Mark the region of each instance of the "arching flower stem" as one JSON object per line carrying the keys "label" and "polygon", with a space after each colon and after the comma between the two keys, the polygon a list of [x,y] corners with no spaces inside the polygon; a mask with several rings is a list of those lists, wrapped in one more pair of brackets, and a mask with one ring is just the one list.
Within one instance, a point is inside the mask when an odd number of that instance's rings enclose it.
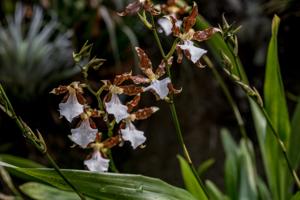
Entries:
{"label": "arching flower stem", "polygon": [[[190,155],[184,142],[183,136],[179,120],[177,113],[173,95],[171,92],[169,95],[170,100],[169,101],[169,107],[171,112],[172,118],[173,123],[175,127],[178,140],[183,152],[185,158],[189,164],[190,167],[196,179],[203,189],[207,197],[208,197],[205,187],[191,159]],[[176,38],[169,52],[166,54],[163,48],[157,32],[157,30],[154,19],[153,15],[150,15],[151,19],[152,29],[151,29],[158,47],[163,58],[166,64],[167,73],[168,77],[172,80],[172,75],[170,69],[171,65],[168,64],[168,60],[173,54],[175,52],[178,41]]]}

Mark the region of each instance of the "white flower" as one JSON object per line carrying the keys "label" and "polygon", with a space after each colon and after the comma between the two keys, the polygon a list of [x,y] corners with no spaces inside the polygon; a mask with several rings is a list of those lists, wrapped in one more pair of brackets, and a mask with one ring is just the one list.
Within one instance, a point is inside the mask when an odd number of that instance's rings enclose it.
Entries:
{"label": "white flower", "polygon": [[144,132],[142,131],[137,130],[133,123],[129,121],[130,122],[126,122],[126,126],[125,129],[121,129],[121,133],[123,140],[128,141],[130,141],[131,144],[134,149],[135,149],[146,141],[146,137],[144,136]]}
{"label": "white flower", "polygon": [[[161,27],[160,31],[164,31],[165,35],[167,36],[171,34],[172,33],[172,29],[173,25],[170,19],[170,16],[165,16],[157,20],[157,22],[160,26]],[[181,27],[182,23],[182,21],[181,20],[177,20],[175,24],[177,27]]]}
{"label": "white flower", "polygon": [[115,118],[117,123],[118,123],[123,119],[127,118],[129,115],[127,111],[128,109],[129,108],[121,103],[119,98],[117,94],[112,94],[111,100],[109,102],[105,103],[106,109],[106,110],[109,114],[113,114]]}
{"label": "white flower", "polygon": [[98,130],[90,127],[89,119],[86,119],[82,121],[79,127],[75,129],[71,129],[71,133],[72,133],[69,137],[72,141],[83,148],[86,148],[88,144],[94,141],[95,141]]}
{"label": "white flower", "polygon": [[77,93],[74,92],[70,93],[68,98],[66,102],[64,103],[60,103],[59,106],[59,111],[61,116],[63,116],[70,122],[76,117],[82,113],[83,113],[84,109],[83,110],[84,106],[79,103],[77,99],[76,94]]}
{"label": "white flower", "polygon": [[87,160],[84,161],[84,166],[85,164],[90,171],[99,172],[103,172],[108,171],[109,163],[109,159],[106,159],[102,157],[99,151],[95,151],[92,156],[91,159]]}
{"label": "white flower", "polygon": [[169,91],[168,84],[171,83],[170,77],[169,79],[167,76],[167,78],[160,80],[153,80],[149,86],[143,89],[145,90],[143,91],[154,90],[156,94],[161,98],[159,99],[163,99],[168,95]]}
{"label": "white flower", "polygon": [[183,50],[187,50],[190,54],[190,59],[193,63],[197,63],[202,56],[206,53],[207,53],[207,51],[201,48],[194,46],[193,42],[189,40],[185,40],[183,45],[177,45]]}

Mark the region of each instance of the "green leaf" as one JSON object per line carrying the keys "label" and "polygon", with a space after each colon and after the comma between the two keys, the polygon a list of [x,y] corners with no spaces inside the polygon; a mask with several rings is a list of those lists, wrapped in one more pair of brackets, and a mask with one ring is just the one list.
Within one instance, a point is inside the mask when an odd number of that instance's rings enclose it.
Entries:
{"label": "green leaf", "polygon": [[[283,84],[281,77],[278,55],[277,37],[280,19],[275,15],[272,22],[272,36],[270,41],[267,55],[266,72],[265,78],[264,89],[265,108],[271,120],[274,127],[282,141],[286,144],[288,143],[290,136],[290,128],[289,115],[288,113]],[[289,183],[291,177],[287,169],[287,166],[277,142],[270,128],[267,129],[265,144],[265,154],[266,158],[265,165],[268,179],[271,190],[273,194],[274,199],[285,199],[287,198]]]}
{"label": "green leaf", "polygon": [[198,169],[198,173],[200,177],[204,175],[209,168],[215,163],[215,160],[211,158],[212,159],[209,159],[205,161],[200,165]]}
{"label": "green leaf", "polygon": [[215,200],[229,200],[229,198],[220,191],[214,183],[208,180],[207,179],[206,184],[207,189],[210,199]]}
{"label": "green leaf", "polygon": [[297,169],[299,167],[300,157],[299,151],[300,141],[300,101],[299,101],[296,107],[295,111],[293,115],[291,127],[291,133],[290,140],[288,148],[288,155],[292,165],[294,169]]}
{"label": "green leaf", "polygon": [[[25,168],[40,168],[44,167],[44,166],[31,160],[7,154],[0,154],[0,161],[1,161]],[[21,173],[15,170],[12,170],[8,169],[11,175],[21,178],[25,180],[36,180],[38,179],[33,179],[29,176],[23,173]]]}
{"label": "green leaf", "polygon": [[0,154],[0,161],[1,161],[15,165],[20,167],[29,168],[40,168],[44,167],[44,166],[31,160],[7,154]]}
{"label": "green leaf", "polygon": [[225,167],[225,188],[227,193],[232,200],[237,200],[238,198],[238,190],[239,170],[238,149],[237,145],[236,144],[230,135],[227,129],[222,129],[221,131],[221,135],[222,141],[225,151],[225,153],[226,157],[224,169]]}
{"label": "green leaf", "polygon": [[239,148],[240,154],[239,156],[240,168],[239,191],[239,198],[237,199],[249,200],[253,200],[258,198],[257,190],[256,185],[256,178],[257,178],[255,166],[253,162],[252,163],[253,157],[253,148],[250,142],[248,145],[244,139],[242,139],[240,145],[240,150]]}
{"label": "green leaf", "polygon": [[[80,199],[76,193],[60,190],[56,188],[44,184],[33,182],[29,182],[24,184],[19,187],[22,192],[32,199],[37,200],[49,200],[53,199],[58,200],[73,200]],[[91,200],[91,198],[87,198],[87,200]]]}
{"label": "green leaf", "polygon": [[257,182],[257,186],[259,198],[261,200],[269,200],[273,199],[271,197],[271,195],[266,185],[263,180],[259,177],[258,176]]}
{"label": "green leaf", "polygon": [[265,106],[267,111],[270,116],[273,123],[281,138],[284,142],[288,140],[290,132],[290,128],[289,117],[287,106],[285,98],[285,93],[281,76],[279,63],[278,56],[277,37],[280,20],[275,14],[273,19],[272,26],[272,36],[269,45],[267,57],[266,72],[264,87]]}
{"label": "green leaf", "polygon": [[297,192],[296,194],[292,196],[291,200],[300,200],[300,192]]}
{"label": "green leaf", "polygon": [[184,182],[186,188],[196,199],[207,200],[206,194],[201,186],[198,182],[192,171],[192,170],[189,165],[184,158],[178,155],[177,157],[178,157],[181,169],[181,171]]}
{"label": "green leaf", "polygon": [[[122,199],[123,200],[148,200],[156,199],[165,200],[196,200],[191,194],[184,190],[170,185],[158,179],[137,175],[110,173],[96,173],[80,170],[70,170],[66,169],[61,171],[68,179],[68,180],[74,184],[80,192],[87,196],[95,199],[108,200]],[[0,162],[1,165],[11,170],[27,175],[63,190],[71,191],[70,188],[56,172],[54,169],[44,168],[22,168],[14,166],[4,162]]]}

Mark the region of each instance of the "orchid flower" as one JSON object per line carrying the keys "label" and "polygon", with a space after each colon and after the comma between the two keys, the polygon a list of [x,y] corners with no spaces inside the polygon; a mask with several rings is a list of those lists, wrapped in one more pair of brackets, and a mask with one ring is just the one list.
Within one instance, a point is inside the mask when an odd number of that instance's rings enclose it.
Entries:
{"label": "orchid flower", "polygon": [[60,115],[65,117],[71,123],[73,119],[78,116],[82,113],[84,112],[84,107],[85,106],[80,103],[79,102],[79,98],[82,102],[86,101],[82,95],[83,91],[82,89],[82,85],[78,82],[74,82],[67,86],[60,86],[57,88],[53,89],[50,93],[57,94],[55,95],[63,94],[67,93],[64,98],[66,101],[59,104],[59,109]]}
{"label": "orchid flower", "polygon": [[[138,84],[141,83],[150,83],[150,85],[149,86],[144,88],[144,91],[151,91],[155,94],[158,99],[164,99],[168,95],[170,91],[169,89],[169,85],[171,85],[171,81],[168,77],[161,80],[158,79],[165,74],[165,70],[166,64],[163,60],[156,70],[155,73],[153,72],[152,65],[151,61],[147,55],[141,48],[137,47],[134,49],[136,49],[138,56],[140,60],[140,68],[142,71],[146,76],[146,77],[137,76],[133,76],[131,77],[134,82]],[[173,57],[171,57],[168,61],[168,65],[172,64]]]}
{"label": "orchid flower", "polygon": [[128,110],[127,106],[126,106],[121,103],[119,98],[117,94],[112,94],[110,101],[105,103],[106,109],[106,110],[109,114],[113,114],[115,118],[117,123],[118,123],[123,119],[127,118],[129,115],[127,111]]}
{"label": "orchid flower", "polygon": [[124,141],[130,141],[131,145],[132,145],[133,149],[137,149],[136,148],[141,145],[146,141],[146,137],[144,136],[144,132],[142,131],[137,130],[133,123],[130,121],[129,121],[125,123],[127,124],[126,125],[125,129],[121,129],[121,135]]}
{"label": "orchid flower", "polygon": [[137,0],[127,5],[124,11],[118,13],[118,15],[122,16],[131,15],[135,14],[142,10],[144,10],[150,13],[152,14],[150,15],[159,15],[160,13],[160,12],[153,4],[151,0]]}
{"label": "orchid flower", "polygon": [[182,27],[178,26],[178,21],[174,16],[170,16],[170,17],[165,19],[170,19],[172,24],[172,31],[174,36],[180,38],[180,42],[177,46],[176,50],[177,50],[178,57],[177,62],[180,63],[182,62],[183,53],[184,53],[186,57],[198,66],[202,66],[200,62],[201,57],[207,52],[207,51],[203,49],[196,46],[195,45],[193,41],[196,41],[201,42],[209,39],[215,33],[221,31],[217,28],[208,28],[202,31],[196,31],[192,28],[195,24],[196,22],[196,18],[198,15],[198,8],[196,3],[194,3],[192,10],[189,16],[188,16],[183,19]]}
{"label": "orchid flower", "polygon": [[[135,149],[146,141],[146,138],[143,131],[137,130],[133,123],[136,120],[142,120],[146,119],[159,110],[157,107],[147,107],[149,108],[140,109],[135,112],[132,113],[125,121],[125,128],[120,130],[121,136],[124,141],[129,141],[134,150]],[[130,112],[138,103],[140,99],[140,96],[138,95],[131,101],[127,104]]]}
{"label": "orchid flower", "polygon": [[85,164],[90,171],[99,172],[103,172],[108,171],[109,163],[109,159],[104,159],[99,151],[95,151],[94,153],[93,151],[92,157],[89,159],[84,161],[84,166]]}
{"label": "orchid flower", "polygon": [[[168,36],[172,34],[172,31],[173,25],[171,21],[170,16],[174,17],[174,15],[166,15],[158,19],[157,23],[158,23],[161,29],[159,29],[160,32],[164,32],[166,36]],[[182,23],[182,21],[181,20],[177,20],[175,23],[175,24],[177,27],[181,27]]]}
{"label": "orchid flower", "polygon": [[[129,115],[127,111],[127,106],[123,105],[120,100],[118,95],[122,94],[129,95],[129,96],[136,95],[144,91],[141,87],[132,84],[130,85],[121,85],[124,81],[132,79],[131,78],[131,73],[123,73],[125,74],[117,75],[112,83],[109,81],[102,81],[104,82],[106,86],[106,90],[110,91],[109,92],[107,96],[104,98],[106,99],[105,103],[106,111],[110,114],[114,115],[115,118],[117,123],[118,123],[123,119],[127,118]],[[106,100],[109,99],[108,101]]]}

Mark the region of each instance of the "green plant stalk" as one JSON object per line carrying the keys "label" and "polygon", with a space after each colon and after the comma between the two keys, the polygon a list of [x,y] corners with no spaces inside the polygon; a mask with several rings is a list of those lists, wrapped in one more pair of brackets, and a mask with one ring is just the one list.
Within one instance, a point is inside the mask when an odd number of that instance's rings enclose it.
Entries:
{"label": "green plant stalk", "polygon": [[56,163],[47,151],[45,154],[47,158],[50,162],[52,166],[53,166],[55,170],[68,185],[77,193],[81,200],[85,200],[86,199],[76,188],[65,176],[60,169]]}
{"label": "green plant stalk", "polygon": [[237,105],[233,99],[230,93],[228,88],[220,74],[213,64],[207,56],[204,56],[203,58],[207,65],[212,71],[215,77],[220,85],[221,89],[223,90],[224,94],[232,109],[239,127],[242,137],[247,141],[248,139],[243,119]]}
{"label": "green plant stalk", "polygon": [[[80,198],[81,200],[85,200],[85,198],[77,189],[63,174],[58,166],[48,152],[46,146],[43,148],[35,141],[31,140],[33,141],[31,141],[40,152],[46,155],[47,158],[56,171],[66,183],[68,185],[74,190]],[[9,111],[11,114],[12,115],[8,115],[14,120],[21,131],[23,132],[24,136],[26,136],[33,133],[30,132],[27,127],[25,127],[24,123],[21,118],[17,116],[12,105],[5,92],[1,84],[0,85],[0,95],[3,95],[4,99],[9,109]],[[40,133],[39,136],[41,137]],[[45,142],[44,145],[46,145]]]}
{"label": "green plant stalk", "polygon": [[[184,142],[183,135],[181,129],[180,124],[177,113],[176,108],[174,101],[173,94],[170,94],[169,97],[170,98],[169,105],[172,117],[172,120],[175,126],[177,137],[183,151],[185,158],[189,164],[192,170],[194,175],[199,183],[203,189],[204,192],[208,199],[208,194],[202,181],[194,166],[188,151]],[[176,44],[177,46],[178,39],[175,40],[168,54],[166,55],[163,48],[157,32],[156,27],[153,16],[151,14],[151,21],[152,27],[151,29],[160,52],[166,64],[167,73],[168,77],[172,80],[172,75],[170,69],[170,65],[168,65],[168,60],[173,54],[176,49]]]}

